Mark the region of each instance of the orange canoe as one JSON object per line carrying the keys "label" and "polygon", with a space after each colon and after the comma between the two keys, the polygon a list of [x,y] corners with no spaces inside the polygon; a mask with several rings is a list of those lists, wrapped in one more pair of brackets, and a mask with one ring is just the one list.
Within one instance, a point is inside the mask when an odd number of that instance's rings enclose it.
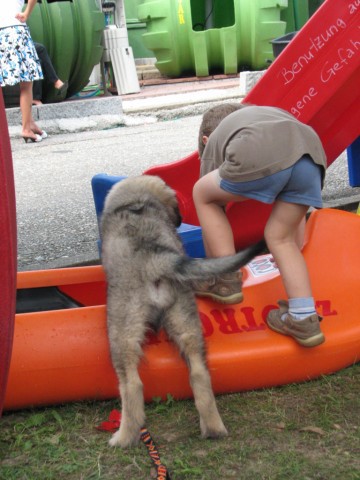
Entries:
{"label": "orange canoe", "polygon": [[[360,354],[359,288],[360,252],[357,240],[360,236],[360,216],[337,210],[325,209],[312,213],[307,224],[307,237],[304,253],[309,267],[318,310],[323,317],[322,328],[327,339],[324,344],[311,349],[302,348],[291,339],[270,331],[264,320],[269,309],[275,307],[277,300],[285,297],[281,280],[268,255],[257,257],[245,270],[244,294],[246,299],[241,305],[223,306],[207,300],[199,299],[198,306],[208,350],[208,360],[214,390],[217,394],[241,391],[303,381],[337,371],[358,361]],[[110,362],[106,331],[105,283],[102,267],[95,266],[33,272],[19,272],[18,277],[18,295],[25,297],[31,288],[31,301],[39,295],[39,308],[48,310],[16,314],[15,335],[4,409],[14,409],[88,399],[106,399],[118,396],[117,381]],[[166,397],[168,393],[177,399],[191,397],[187,367],[172,344],[161,331],[158,336],[149,336],[140,367],[147,402],[156,396]]]}

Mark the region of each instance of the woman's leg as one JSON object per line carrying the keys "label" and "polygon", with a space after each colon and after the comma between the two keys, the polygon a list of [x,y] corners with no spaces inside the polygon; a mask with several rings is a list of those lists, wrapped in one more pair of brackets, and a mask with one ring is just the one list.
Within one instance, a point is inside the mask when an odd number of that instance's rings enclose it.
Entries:
{"label": "woman's leg", "polygon": [[31,137],[36,138],[32,130],[33,119],[32,116],[32,98],[33,100],[32,91],[32,82],[20,82],[20,108],[22,116],[22,137]]}
{"label": "woman's leg", "polygon": [[41,137],[42,131],[35,122],[32,116],[32,102],[33,98],[32,89],[32,82],[20,82],[20,106],[22,117],[22,136],[26,138],[31,138],[36,139],[38,134]]}

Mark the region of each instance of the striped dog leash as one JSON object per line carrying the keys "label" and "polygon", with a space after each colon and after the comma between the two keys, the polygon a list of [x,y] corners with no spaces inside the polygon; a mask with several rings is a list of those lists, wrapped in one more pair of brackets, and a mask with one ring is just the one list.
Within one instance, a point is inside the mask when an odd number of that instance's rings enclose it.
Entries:
{"label": "striped dog leash", "polygon": [[[147,449],[150,457],[155,466],[157,477],[156,475],[156,480],[172,480],[166,466],[162,464],[158,450],[150,434],[147,429],[143,427],[140,432],[140,437]],[[109,416],[109,420],[101,423],[97,428],[98,430],[112,432],[116,431],[120,427],[121,417],[121,413],[117,410],[112,410]]]}
{"label": "striped dog leash", "polygon": [[171,480],[169,473],[166,466],[162,464],[158,450],[150,434],[144,426],[141,430],[141,439],[145,445],[147,449],[151,459],[155,466],[157,473],[156,480]]}

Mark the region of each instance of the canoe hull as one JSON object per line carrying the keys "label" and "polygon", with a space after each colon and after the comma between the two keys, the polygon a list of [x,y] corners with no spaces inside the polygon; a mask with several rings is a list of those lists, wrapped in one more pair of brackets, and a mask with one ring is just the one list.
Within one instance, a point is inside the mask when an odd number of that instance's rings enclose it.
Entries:
{"label": "canoe hull", "polygon": [[[303,348],[290,338],[275,333],[268,329],[265,320],[268,310],[276,307],[277,300],[285,296],[281,280],[268,255],[257,257],[245,270],[244,292],[245,300],[241,305],[225,306],[203,299],[197,300],[207,347],[208,362],[214,390],[217,394],[242,391],[304,381],[337,371],[358,361],[360,354],[360,323],[358,319],[359,303],[355,293],[359,286],[360,253],[354,240],[360,236],[360,217],[354,214],[333,210],[323,210],[312,214],[307,226],[307,242],[303,251],[309,267],[319,313],[324,317],[322,326],[326,339],[324,344],[314,348]],[[118,396],[117,379],[111,365],[106,331],[105,282],[102,268],[97,266],[18,274],[18,288],[54,284],[86,306],[46,312],[16,314],[14,345],[5,404],[6,410],[90,399],[108,399]],[[146,401],[171,394],[176,399],[192,397],[187,368],[176,348],[167,338],[163,331],[157,335],[150,335],[144,348],[144,356],[139,367]],[[98,292],[98,304],[94,304],[94,292]]]}

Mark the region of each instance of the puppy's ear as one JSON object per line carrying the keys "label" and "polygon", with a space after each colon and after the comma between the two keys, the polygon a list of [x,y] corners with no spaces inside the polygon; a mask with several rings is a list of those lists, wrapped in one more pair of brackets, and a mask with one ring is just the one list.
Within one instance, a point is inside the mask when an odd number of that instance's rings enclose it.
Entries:
{"label": "puppy's ear", "polygon": [[135,202],[137,203],[133,203],[128,206],[128,210],[132,212],[133,213],[138,214],[142,214],[144,210],[144,203],[140,202]]}
{"label": "puppy's ear", "polygon": [[139,202],[135,203],[131,203],[126,205],[122,205],[114,209],[113,213],[116,214],[120,212],[127,211],[131,212],[131,213],[140,215],[143,213],[144,209],[144,203],[142,202]]}

